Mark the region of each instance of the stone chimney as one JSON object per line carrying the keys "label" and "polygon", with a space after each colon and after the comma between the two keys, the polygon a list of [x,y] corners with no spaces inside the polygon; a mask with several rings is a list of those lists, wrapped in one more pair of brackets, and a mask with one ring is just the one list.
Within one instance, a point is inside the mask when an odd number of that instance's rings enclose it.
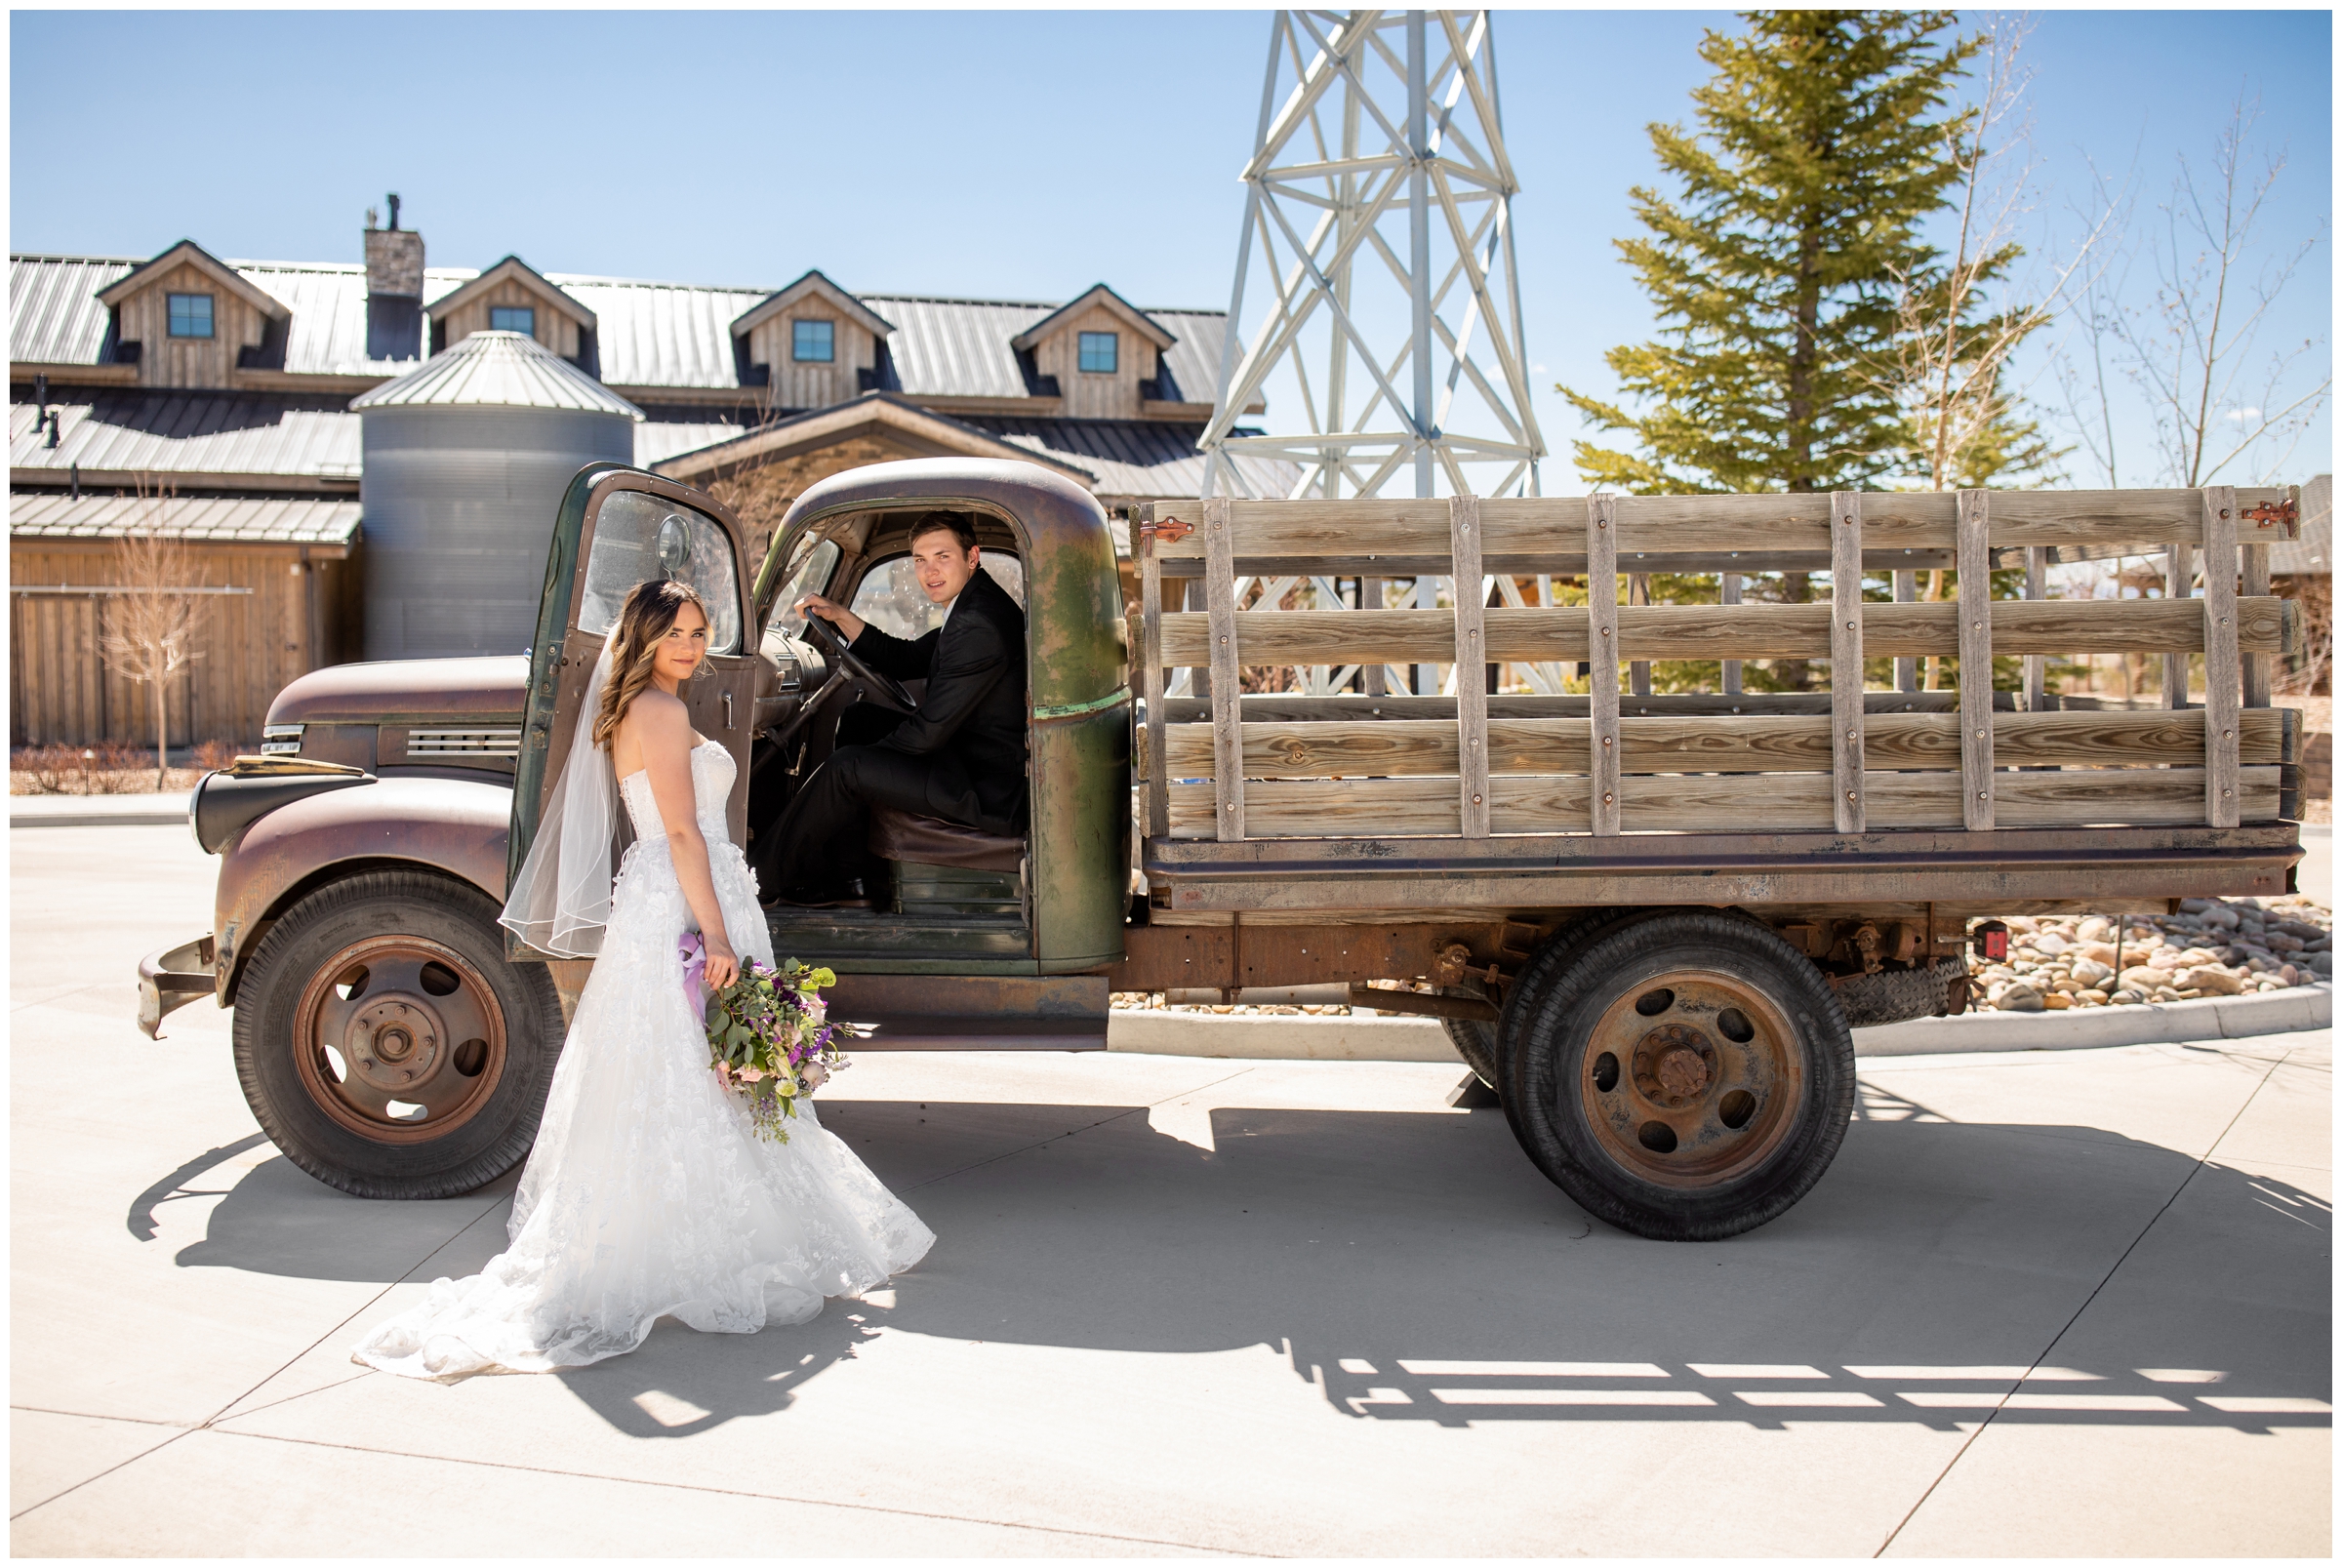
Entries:
{"label": "stone chimney", "polygon": [[367,278],[367,357],[378,361],[421,358],[424,244],[419,232],[398,227],[400,198],[394,192],[388,196],[390,220],[388,228],[374,227],[376,215],[370,208],[364,238]]}

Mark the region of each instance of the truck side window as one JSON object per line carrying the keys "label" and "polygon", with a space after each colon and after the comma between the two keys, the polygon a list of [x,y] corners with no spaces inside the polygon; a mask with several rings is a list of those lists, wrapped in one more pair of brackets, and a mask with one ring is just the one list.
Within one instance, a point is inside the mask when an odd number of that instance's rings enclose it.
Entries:
{"label": "truck side window", "polygon": [[835,541],[819,540],[809,552],[802,549],[802,544],[811,541],[808,535],[800,538],[798,560],[773,603],[766,630],[768,636],[776,630],[792,637],[800,636],[804,629],[804,617],[795,613],[794,606],[806,593],[822,591],[828,586],[841,552]]}
{"label": "truck side window", "polygon": [[604,498],[597,513],[578,623],[581,633],[599,636],[609,633],[628,592],[638,583],[656,578],[676,578],[698,588],[707,602],[710,620],[709,652],[734,655],[742,650],[735,551],[721,527],[698,509],[637,491],[619,491]]}
{"label": "truck side window", "polygon": [[[945,610],[927,600],[908,553],[877,564],[863,577],[850,607],[856,615],[895,636],[914,639],[941,624]],[[1022,608],[1025,599],[1022,561],[1008,552],[986,548],[978,566],[999,583]]]}

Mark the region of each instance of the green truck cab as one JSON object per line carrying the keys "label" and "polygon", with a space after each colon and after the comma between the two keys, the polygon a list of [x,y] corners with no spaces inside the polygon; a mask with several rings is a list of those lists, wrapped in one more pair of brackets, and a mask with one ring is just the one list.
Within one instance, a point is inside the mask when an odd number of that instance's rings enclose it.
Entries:
{"label": "green truck cab", "polygon": [[[1711,1238],[1785,1211],[1823,1175],[1844,1135],[1854,1075],[1850,1028],[1965,1005],[1968,923],[1980,916],[2283,891],[2297,856],[2298,734],[2248,708],[2227,746],[2155,717],[2009,712],[2009,693],[1823,698],[1827,718],[1797,703],[1490,695],[1473,648],[1495,660],[1608,646],[1631,660],[1640,638],[1757,636],[1742,607],[1662,628],[1651,611],[1445,609],[1236,616],[1230,574],[1623,570],[1604,554],[1640,534],[1630,503],[1210,503],[1142,508],[1128,521],[1144,613],[1128,612],[1110,520],[1091,495],[1030,463],[924,459],[854,469],[820,482],[794,502],[760,563],[739,520],[707,495],[633,467],[592,464],[572,482],[552,532],[538,624],[524,656],[334,666],[288,685],[271,708],[262,755],[207,777],[189,806],[197,840],[222,857],[212,933],[141,961],[141,1025],[207,993],[231,1009],[236,1068],[255,1116],[285,1156],[328,1185],[366,1197],[440,1197],[479,1187],[526,1158],[587,963],[532,952],[496,922],[589,695],[585,687],[627,588],[661,574],[700,587],[713,609],[707,670],[685,689],[696,725],[739,764],[729,820],[742,842],[772,830],[850,704],[881,693],[788,607],[808,590],[882,615],[915,522],[952,513],[1028,618],[1030,830],[1018,837],[878,814],[871,849],[889,865],[875,907],[768,912],[776,951],[837,973],[833,1011],[878,1026],[867,1049],[1104,1049],[1111,992],[1343,984],[1379,1010],[1439,1020],[1537,1165],[1584,1207],[1657,1237]],[[2103,745],[2205,767],[2126,776],[2139,806],[2006,769],[1999,825],[1962,818],[1959,766],[2001,732],[2055,768]],[[1446,696],[1243,696],[1235,642],[1262,663],[1456,659],[1458,690]],[[2227,658],[2290,626],[2263,598],[2234,599]],[[1804,511],[1726,519],[1800,562]],[[1910,820],[1868,828],[1833,811],[1832,757],[1879,814]],[[2233,825],[2199,825],[2170,802],[2231,780]],[[1763,619],[1764,647],[1844,633],[1819,620]],[[1925,619],[1875,604],[1882,634],[1925,641]],[[1209,585],[1209,611],[1165,609],[1165,583]],[[1867,710],[1879,770],[1844,772]],[[1171,666],[1210,671],[1209,694],[1169,694]]]}

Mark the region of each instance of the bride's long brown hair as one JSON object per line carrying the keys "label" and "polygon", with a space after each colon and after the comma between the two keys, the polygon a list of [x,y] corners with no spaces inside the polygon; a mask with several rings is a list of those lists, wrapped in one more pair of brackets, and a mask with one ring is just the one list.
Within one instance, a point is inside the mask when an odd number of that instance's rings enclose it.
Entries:
{"label": "bride's long brown hair", "polygon": [[683,604],[696,605],[711,628],[713,620],[701,593],[688,583],[670,579],[652,579],[639,583],[627,594],[610,642],[611,671],[600,697],[600,711],[591,736],[596,746],[609,748],[633,701],[652,684],[657,646],[672,626]]}

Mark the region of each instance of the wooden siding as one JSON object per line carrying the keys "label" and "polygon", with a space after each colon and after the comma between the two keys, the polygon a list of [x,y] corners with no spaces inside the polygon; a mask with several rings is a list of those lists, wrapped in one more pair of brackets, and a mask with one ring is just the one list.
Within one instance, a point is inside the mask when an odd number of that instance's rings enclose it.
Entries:
{"label": "wooden siding", "polygon": [[560,357],[574,360],[580,352],[580,320],[556,298],[538,289],[518,277],[508,277],[463,303],[444,317],[433,315],[434,328],[444,320],[446,346],[451,346],[474,333],[489,330],[493,306],[523,306],[535,309],[533,339]]}
{"label": "wooden siding", "polygon": [[[1062,397],[1062,412],[1065,417],[1092,419],[1137,419],[1143,416],[1140,382],[1155,376],[1156,348],[1125,320],[1099,304],[1073,318],[1033,347],[1037,373],[1057,378]],[[1111,375],[1079,371],[1079,335],[1084,332],[1110,332],[1118,336],[1117,370]]]}
{"label": "wooden siding", "polygon": [[[360,557],[322,559],[314,546],[304,567],[300,545],[191,545],[189,549],[202,584],[251,587],[250,595],[206,595],[198,644],[204,655],[174,678],[169,696],[169,740],[176,746],[216,739],[257,744],[268,706],[285,684],[312,668],[359,656],[361,632]],[[111,596],[10,593],[11,745],[113,741],[152,744],[153,688],[123,679],[105,668],[99,651],[117,598]],[[115,581],[112,542],[42,541],[11,548],[12,585],[103,585]],[[315,620],[322,648],[312,647],[309,573],[315,575]]]}
{"label": "wooden siding", "polygon": [[[868,328],[842,314],[816,294],[811,293],[749,331],[749,363],[770,366],[770,406],[782,409],[822,409],[852,400],[861,393],[857,372],[875,366],[876,337]],[[793,322],[800,320],[832,322],[834,359],[829,363],[799,363],[793,359]]]}
{"label": "wooden siding", "polygon": [[[139,385],[156,387],[228,387],[241,348],[262,343],[269,319],[209,273],[191,263],[181,263],[120,304],[119,340],[141,343],[137,369]],[[173,339],[168,332],[168,296],[174,293],[210,295],[213,300],[214,336],[210,339]]]}

